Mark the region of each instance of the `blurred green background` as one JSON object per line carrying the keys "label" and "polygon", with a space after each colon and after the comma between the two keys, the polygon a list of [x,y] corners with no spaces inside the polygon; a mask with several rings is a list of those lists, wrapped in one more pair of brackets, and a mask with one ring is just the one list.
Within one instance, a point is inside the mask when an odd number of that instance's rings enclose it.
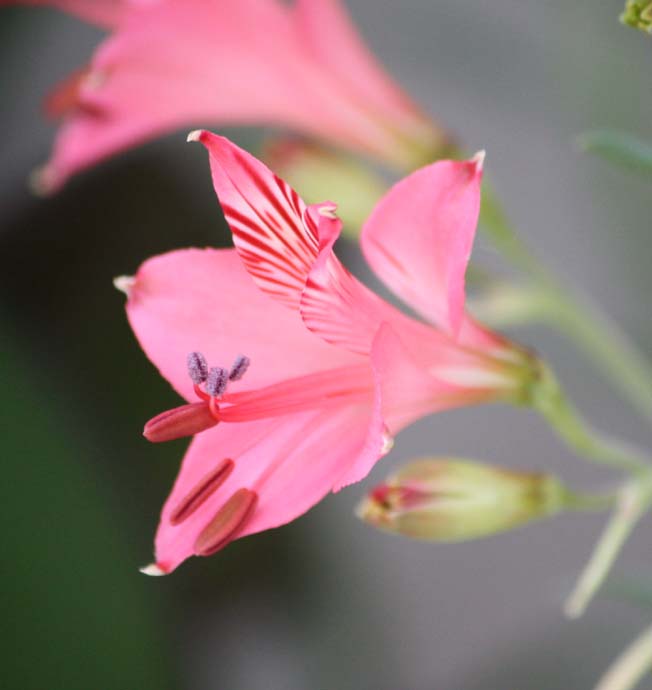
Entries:
{"label": "blurred green background", "polygon": [[[149,561],[158,514],[186,444],[147,445],[140,433],[147,418],[178,401],[141,353],[124,319],[122,296],[111,287],[113,276],[133,272],[147,256],[182,246],[227,245],[228,239],[201,150],[184,145],[185,131],[126,154],[74,179],[60,194],[42,201],[29,195],[27,173],[47,156],[53,130],[40,116],[40,101],[50,85],[86,60],[100,33],[53,11],[11,8],[0,11],[1,164],[0,169],[0,315],[4,488],[0,509],[5,538],[2,559],[2,687],[20,690],[166,690],[360,690],[580,690],[592,687],[611,659],[649,621],[650,611],[616,596],[597,600],[582,621],[564,621],[560,605],[601,527],[601,516],[566,517],[477,543],[432,547],[374,532],[354,519],[351,509],[368,488],[404,459],[423,453],[458,454],[520,468],[550,468],[575,485],[597,487],[612,477],[569,456],[534,415],[496,407],[459,411],[424,420],[404,434],[368,480],[328,499],[293,525],[242,540],[212,559],[193,559],[168,578],[147,579],[136,568]],[[564,276],[612,314],[652,357],[650,183],[578,153],[576,135],[592,127],[618,127],[652,140],[651,39],[617,24],[620,3],[496,0],[471,4],[444,0],[349,0],[348,4],[364,35],[396,77],[471,149],[487,148],[487,171],[526,240]],[[516,334],[547,354],[586,413],[603,429],[652,446],[649,428],[559,336],[534,328]],[[650,580],[649,520],[627,547],[617,572]],[[261,132],[227,130],[242,145],[255,147]],[[343,246],[344,259],[363,273],[355,247]],[[495,261],[490,248],[478,246],[477,261]]]}

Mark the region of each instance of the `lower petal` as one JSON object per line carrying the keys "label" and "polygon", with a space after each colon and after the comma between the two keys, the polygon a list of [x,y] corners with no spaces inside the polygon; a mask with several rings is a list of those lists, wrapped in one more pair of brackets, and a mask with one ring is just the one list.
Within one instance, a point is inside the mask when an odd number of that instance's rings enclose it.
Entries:
{"label": "lower petal", "polygon": [[[237,424],[224,425],[195,437],[185,457],[174,487],[164,506],[156,538],[156,565],[162,572],[170,572],[188,557],[197,553],[196,544],[199,537],[212,522],[220,509],[242,489],[256,492],[258,498],[254,509],[227,541],[282,525],[298,517],[318,502],[333,488],[342,485],[342,479],[353,466],[370,468],[380,455],[382,446],[382,428],[369,405],[345,406],[327,412],[311,411],[282,418]],[[211,482],[211,472],[219,472],[226,458],[233,460],[235,465],[224,482],[207,498],[202,492],[202,483],[207,476]],[[203,496],[201,505],[181,522],[173,525],[171,518],[178,513],[179,506],[186,504],[193,493]]]}

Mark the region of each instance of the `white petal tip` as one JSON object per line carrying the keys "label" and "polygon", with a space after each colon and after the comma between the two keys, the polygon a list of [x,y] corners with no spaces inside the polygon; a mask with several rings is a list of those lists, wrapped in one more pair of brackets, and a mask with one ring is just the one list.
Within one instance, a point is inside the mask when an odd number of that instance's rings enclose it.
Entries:
{"label": "white petal tip", "polygon": [[187,136],[187,137],[186,141],[189,143],[196,142],[200,140],[203,130],[201,130],[197,129],[190,132]]}
{"label": "white petal tip", "polygon": [[140,568],[139,571],[143,574],[156,577],[162,576],[168,574],[155,563],[153,563],[146,566]]}
{"label": "white petal tip", "polygon": [[486,155],[486,150],[480,150],[471,159],[476,165],[479,171],[483,169],[484,162]]}
{"label": "white petal tip", "polygon": [[135,276],[130,276],[122,275],[124,276],[119,276],[113,279],[113,284],[116,289],[123,293],[129,298],[131,290],[136,282]]}
{"label": "white petal tip", "polygon": [[318,213],[323,217],[331,219],[337,219],[338,217],[336,212],[337,210],[337,206],[331,203],[327,203],[322,205],[318,208]]}
{"label": "white petal tip", "polygon": [[387,430],[382,435],[382,443],[381,454],[382,456],[387,455],[391,451],[394,446],[394,439]]}

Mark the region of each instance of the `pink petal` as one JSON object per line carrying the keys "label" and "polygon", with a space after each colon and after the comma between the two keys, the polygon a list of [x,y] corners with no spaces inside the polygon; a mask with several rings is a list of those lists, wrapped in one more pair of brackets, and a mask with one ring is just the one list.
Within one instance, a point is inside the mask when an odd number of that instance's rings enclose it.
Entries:
{"label": "pink petal", "polygon": [[298,308],[307,277],[318,254],[319,242],[314,224],[306,222],[306,205],[290,186],[271,172],[264,164],[223,137],[204,131],[191,134],[208,149],[214,186],[226,219],[231,228],[235,246],[245,266],[259,287],[280,302],[292,308]]}
{"label": "pink petal", "polygon": [[[226,424],[197,436],[189,448],[174,487],[164,506],[156,538],[156,561],[160,568],[169,573],[194,552],[196,538],[224,503],[239,489],[248,488],[258,493],[258,501],[253,514],[236,536],[244,536],[282,525],[300,516],[324,497],[352,465],[358,463],[370,468],[379,456],[382,445],[382,428],[372,424],[371,405],[342,406],[328,412],[310,411],[285,417],[238,424]],[[184,521],[173,527],[169,518],[192,489],[224,458],[235,460],[235,468],[218,490]]]}
{"label": "pink petal", "polygon": [[446,362],[429,353],[427,347],[416,347],[398,335],[390,325],[384,323],[374,339],[371,357],[378,383],[382,403],[380,413],[393,436],[421,417],[447,409],[490,401],[497,398],[496,390],[483,385],[457,385],[447,381],[438,373],[444,373],[448,368],[465,367],[475,363],[470,359],[466,361],[450,359]]}
{"label": "pink petal", "polygon": [[406,130],[424,128],[428,125],[426,118],[389,77],[362,40],[350,18],[342,0],[295,0],[295,17],[305,41],[306,50],[312,52],[316,58],[342,85],[346,85],[355,98],[364,99],[366,106],[375,108],[381,117],[390,117],[404,122]]}
{"label": "pink petal", "polygon": [[165,378],[188,400],[196,401],[186,369],[186,355],[193,351],[202,351],[212,366],[229,366],[240,353],[250,357],[251,365],[242,381],[232,385],[234,391],[256,388],[328,368],[356,365],[361,362],[361,358],[327,344],[306,329],[298,314],[277,304],[258,289],[242,266],[240,259],[234,250],[189,249],[177,251],[149,259],[142,265],[128,289],[127,313],[131,325],[143,349]]}
{"label": "pink petal", "polygon": [[[101,45],[92,61],[93,86],[80,92],[79,107],[57,139],[56,146],[41,179],[43,188],[56,189],[72,174],[120,150],[173,130],[206,122],[277,125],[400,165],[409,165],[417,150],[441,143],[442,136],[373,63],[336,7],[324,4],[316,14],[305,4],[294,8],[279,0],[228,0],[212,2],[205,0],[101,0],[97,7],[89,0],[61,0],[61,5],[85,17],[117,27],[117,31]],[[328,18],[327,25],[343,33],[342,42],[354,62],[347,82],[340,77],[345,55],[338,56],[339,47],[326,50],[325,39],[340,47],[338,35],[326,36],[316,28],[321,15]]]}
{"label": "pink petal", "polygon": [[204,131],[191,133],[191,138],[201,141],[208,148],[215,189],[233,234],[234,243],[247,269],[259,287],[279,302],[293,309],[299,309],[307,327],[328,342],[358,353],[368,353],[377,330],[383,321],[391,322],[399,329],[430,339],[440,337],[430,329],[407,317],[373,293],[348,272],[333,253],[333,247],[341,229],[341,223],[333,214],[334,205],[324,204],[307,207],[294,190],[258,160],[223,137]]}
{"label": "pink petal", "polygon": [[369,264],[380,278],[402,299],[419,313],[452,335],[457,335],[463,322],[465,301],[464,278],[473,243],[480,207],[481,160],[473,160],[464,162],[440,161],[417,171],[395,185],[380,201],[364,226],[361,241],[362,249]]}

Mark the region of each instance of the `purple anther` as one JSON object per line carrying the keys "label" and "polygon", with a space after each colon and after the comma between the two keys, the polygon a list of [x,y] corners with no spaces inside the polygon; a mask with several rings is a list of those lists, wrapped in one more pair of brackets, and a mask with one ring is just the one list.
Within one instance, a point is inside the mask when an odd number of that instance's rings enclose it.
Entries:
{"label": "purple anther", "polygon": [[208,374],[205,387],[208,394],[216,398],[220,398],[225,391],[227,386],[229,373],[227,369],[220,367],[212,367]]}
{"label": "purple anther", "polygon": [[206,381],[208,374],[208,368],[206,360],[202,353],[198,352],[190,352],[187,357],[187,367],[189,375],[194,384],[198,385]]}
{"label": "purple anther", "polygon": [[232,366],[229,374],[229,378],[231,381],[235,381],[239,380],[243,377],[247,370],[250,364],[250,359],[243,355],[239,355]]}

